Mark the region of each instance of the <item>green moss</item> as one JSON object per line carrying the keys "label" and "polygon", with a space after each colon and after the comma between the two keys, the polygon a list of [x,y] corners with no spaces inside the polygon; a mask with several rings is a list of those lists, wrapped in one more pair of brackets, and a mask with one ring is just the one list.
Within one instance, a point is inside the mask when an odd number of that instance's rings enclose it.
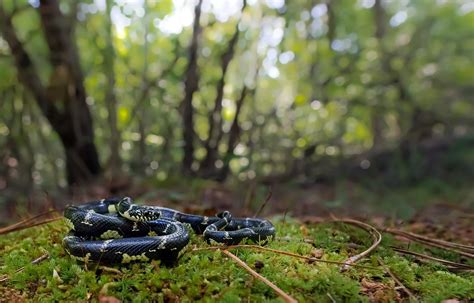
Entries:
{"label": "green moss", "polygon": [[[60,243],[68,229],[61,221],[7,235],[0,238],[0,275],[7,275],[9,279],[5,286],[21,291],[24,296],[33,301],[96,300],[101,296],[113,296],[123,301],[132,302],[152,301],[161,302],[178,299],[184,302],[200,300],[207,302],[237,302],[242,299],[254,302],[281,301],[269,287],[252,276],[219,251],[207,250],[193,251],[191,247],[208,247],[200,236],[193,235],[190,243],[175,266],[167,267],[156,261],[114,267],[116,272],[101,266],[79,264],[66,255]],[[473,276],[449,274],[442,266],[432,264],[416,264],[410,259],[395,254],[389,247],[395,240],[388,236],[376,252],[360,264],[377,267],[373,269],[354,268],[341,273],[338,265],[315,262],[310,264],[304,260],[268,252],[241,248],[231,251],[265,277],[298,300],[309,302],[362,302],[368,300],[361,292],[360,281],[365,278],[380,281],[389,286],[388,296],[395,300],[394,283],[379,266],[376,257],[382,257],[385,263],[404,284],[415,292],[422,301],[437,301],[450,298],[473,299]],[[339,224],[302,225],[289,217],[284,224],[281,219],[275,218],[278,236],[268,247],[309,256],[316,249],[323,251],[322,259],[341,261],[363,249],[348,248],[348,242],[364,246],[370,245],[371,238],[363,231]],[[34,266],[31,261],[43,255],[46,250],[51,257]],[[314,244],[304,243],[303,238],[314,239]],[[458,258],[447,253],[446,258]],[[423,249],[414,245],[413,249]],[[53,276],[54,270],[59,275]],[[15,272],[23,267],[23,271]]]}
{"label": "green moss", "polygon": [[424,297],[426,302],[439,302],[447,298],[456,299],[466,299],[474,300],[474,280],[473,276],[465,278],[463,278],[452,273],[441,271],[437,271],[431,273],[418,282],[416,286]]}

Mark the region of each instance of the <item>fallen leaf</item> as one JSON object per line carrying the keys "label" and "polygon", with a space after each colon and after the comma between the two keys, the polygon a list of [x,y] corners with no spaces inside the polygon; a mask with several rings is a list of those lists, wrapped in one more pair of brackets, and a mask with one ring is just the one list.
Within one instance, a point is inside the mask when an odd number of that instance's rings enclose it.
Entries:
{"label": "fallen leaf", "polygon": [[121,301],[115,297],[111,296],[105,296],[101,295],[100,297],[99,295],[99,302],[104,303],[121,303]]}
{"label": "fallen leaf", "polygon": [[361,292],[369,298],[369,302],[391,302],[395,301],[397,302],[401,302],[400,294],[396,291],[391,286],[384,284],[380,282],[371,281],[365,278],[363,278],[361,282],[362,287]]}
{"label": "fallen leaf", "polygon": [[57,270],[55,269],[53,269],[53,279],[60,284],[64,283],[63,282],[63,281],[60,277]]}
{"label": "fallen leaf", "polygon": [[313,249],[310,254],[313,257],[319,259],[321,259],[324,254],[324,250],[322,249]]}

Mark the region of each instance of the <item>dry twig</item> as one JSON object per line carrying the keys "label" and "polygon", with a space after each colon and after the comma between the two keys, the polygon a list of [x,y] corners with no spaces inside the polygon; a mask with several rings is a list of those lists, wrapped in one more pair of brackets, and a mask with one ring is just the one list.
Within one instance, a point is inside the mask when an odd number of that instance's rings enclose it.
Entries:
{"label": "dry twig", "polygon": [[103,271],[106,272],[107,272],[119,275],[123,275],[123,273],[119,270],[118,269],[106,266],[99,266],[98,268]]}
{"label": "dry twig", "polygon": [[259,215],[262,211],[271,198],[272,196],[272,188],[270,187],[265,199],[258,210],[257,211],[254,216],[254,218],[259,216]]}
{"label": "dry twig", "polygon": [[419,259],[425,259],[433,261],[449,266],[457,268],[467,269],[470,270],[474,270],[474,267],[470,265],[450,261],[438,258],[423,254],[407,250],[392,246],[391,248],[395,251],[400,253],[402,254],[411,255],[418,258]]}
{"label": "dry twig", "polygon": [[[297,258],[304,259],[310,262],[325,263],[332,264],[345,265],[345,263],[343,262],[328,260],[323,260],[312,257],[309,257],[289,252],[275,249],[268,248],[256,245],[238,244],[240,245],[234,245],[222,247],[218,246],[212,246],[200,248],[195,248],[191,251],[210,250],[218,250],[223,248],[228,249],[243,248],[247,248],[265,251],[271,252],[288,256]],[[347,264],[350,266],[369,269],[378,269],[375,267],[362,265],[354,264]]]}
{"label": "dry twig", "polygon": [[376,258],[378,259],[379,264],[383,267],[387,274],[389,274],[394,281],[398,284],[409,297],[412,301],[417,301],[417,299],[415,295],[396,277],[384,263],[380,257]]}
{"label": "dry twig", "polygon": [[34,216],[20,221],[18,222],[2,228],[0,228],[0,235],[6,234],[13,231],[22,230],[20,229],[31,227],[27,224],[34,221],[35,221],[41,217],[52,214],[52,213],[56,213],[59,211],[57,210],[54,209],[47,211]]}
{"label": "dry twig", "polygon": [[375,250],[382,240],[382,236],[380,232],[374,227],[366,223],[357,220],[351,219],[341,219],[333,218],[332,222],[340,222],[353,225],[357,227],[361,228],[368,232],[373,238],[374,242],[369,248],[361,253],[353,256],[344,262],[344,266],[341,269],[342,272],[348,269],[348,266],[357,262],[364,257],[370,254],[374,250]]}
{"label": "dry twig", "polygon": [[389,233],[403,237],[419,243],[440,248],[451,251],[470,258],[474,258],[474,246],[467,245],[450,242],[431,238],[413,233],[403,231],[395,229],[389,228],[384,231]]}
{"label": "dry twig", "polygon": [[16,223],[7,227],[0,229],[0,235],[2,235],[21,230],[45,224],[56,221],[62,218],[62,217],[57,216],[59,217],[48,218],[31,223],[28,223],[33,220],[28,219],[23,221],[26,221],[26,223],[22,221],[23,222]]}
{"label": "dry twig", "polygon": [[[31,264],[37,264],[45,260],[50,256],[48,255],[50,254],[46,253],[37,258],[32,261],[31,260]],[[15,271],[15,274],[21,272],[26,268],[23,266]],[[1,277],[0,282],[4,282],[10,279],[8,278],[10,277],[6,276],[2,278]]]}
{"label": "dry twig", "polygon": [[274,241],[275,239],[276,241],[289,242],[296,242],[301,241],[305,243],[311,244],[315,244],[315,241],[312,239],[307,238],[299,239],[294,238],[287,236],[283,237],[275,237]]}
{"label": "dry twig", "polygon": [[296,303],[297,301],[274,284],[270,281],[264,277],[259,274],[251,268],[244,262],[239,258],[227,250],[225,249],[221,251],[235,261],[235,262],[246,270],[253,276],[269,286],[271,288],[286,302],[292,303]]}

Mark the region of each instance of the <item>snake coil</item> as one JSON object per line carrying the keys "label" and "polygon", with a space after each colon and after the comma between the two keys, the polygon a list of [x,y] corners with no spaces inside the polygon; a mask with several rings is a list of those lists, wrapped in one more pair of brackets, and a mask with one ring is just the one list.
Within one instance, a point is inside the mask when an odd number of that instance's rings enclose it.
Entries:
{"label": "snake coil", "polygon": [[179,253],[189,242],[189,233],[185,225],[189,225],[197,234],[202,234],[205,240],[209,243],[213,241],[227,245],[234,245],[246,239],[259,243],[264,243],[275,235],[275,228],[269,220],[255,218],[233,218],[227,210],[214,217],[209,217],[183,213],[169,208],[150,206],[142,206],[133,204],[131,197],[113,198],[94,201],[81,205],[67,207],[64,212],[65,221],[72,231],[63,240],[63,245],[66,251],[73,257],[84,262],[119,263],[128,263],[134,261],[148,261],[154,259],[159,259],[165,262],[172,262],[176,260]]}

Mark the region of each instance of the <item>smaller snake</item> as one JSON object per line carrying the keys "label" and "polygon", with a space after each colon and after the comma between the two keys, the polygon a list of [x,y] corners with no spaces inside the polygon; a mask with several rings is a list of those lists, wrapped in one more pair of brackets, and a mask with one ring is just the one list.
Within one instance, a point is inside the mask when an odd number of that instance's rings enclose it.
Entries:
{"label": "smaller snake", "polygon": [[72,230],[63,240],[64,249],[73,257],[86,263],[90,261],[105,263],[128,263],[134,261],[148,261],[152,259],[159,259],[165,262],[172,262],[176,260],[180,251],[189,243],[188,229],[184,225],[189,225],[195,233],[202,234],[205,240],[209,243],[213,241],[227,245],[237,244],[245,239],[264,244],[275,235],[275,228],[269,220],[255,218],[233,218],[229,212],[225,211],[213,217],[202,216],[183,213],[169,208],[150,206],[142,206],[133,204],[131,197],[113,198],[94,201],[78,206],[68,206],[64,212],[65,221]]}

